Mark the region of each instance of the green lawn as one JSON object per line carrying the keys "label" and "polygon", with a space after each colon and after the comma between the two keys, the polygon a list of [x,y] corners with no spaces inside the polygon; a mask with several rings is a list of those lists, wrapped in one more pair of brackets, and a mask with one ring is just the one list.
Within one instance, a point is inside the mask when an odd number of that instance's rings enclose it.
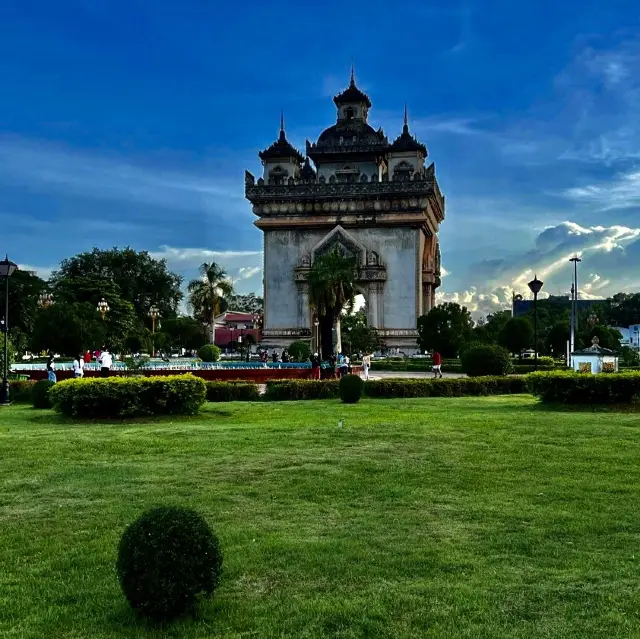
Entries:
{"label": "green lawn", "polygon": [[[369,400],[352,407],[335,402],[212,404],[198,418],[134,423],[76,424],[23,406],[0,410],[0,636],[25,638],[184,637],[363,637],[583,638],[640,637],[640,414],[546,411],[525,396],[475,399]],[[113,570],[117,543],[124,526],[149,506],[168,503],[189,505],[203,512],[221,538],[225,552],[225,574],[215,599],[201,606],[199,617],[184,619],[167,628],[146,627],[125,605]]]}

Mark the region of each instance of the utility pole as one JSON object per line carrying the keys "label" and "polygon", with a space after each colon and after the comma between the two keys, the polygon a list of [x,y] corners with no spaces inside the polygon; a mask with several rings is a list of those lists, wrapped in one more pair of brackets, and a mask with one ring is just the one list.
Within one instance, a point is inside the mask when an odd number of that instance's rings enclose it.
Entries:
{"label": "utility pole", "polygon": [[568,261],[573,262],[574,268],[573,278],[571,290],[571,326],[570,349],[570,353],[575,350],[575,341],[578,329],[578,287],[577,264],[582,261],[578,256],[574,256]]}

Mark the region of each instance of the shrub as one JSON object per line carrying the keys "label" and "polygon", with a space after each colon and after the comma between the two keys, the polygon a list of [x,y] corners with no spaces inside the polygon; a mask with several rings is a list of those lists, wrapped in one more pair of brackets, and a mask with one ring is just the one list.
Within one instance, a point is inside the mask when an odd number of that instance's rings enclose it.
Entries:
{"label": "shrub", "polygon": [[16,380],[14,381],[10,380],[10,400],[16,403],[30,403],[32,400],[32,390],[36,383],[34,380]]}
{"label": "shrub", "polygon": [[291,400],[332,399],[340,398],[339,385],[339,381],[334,379],[330,380],[293,380],[273,381],[267,382],[264,399],[276,401]]}
{"label": "shrub", "polygon": [[211,402],[246,401],[255,401],[260,399],[258,388],[256,384],[241,382],[225,382],[211,381],[206,383],[206,401]]}
{"label": "shrub", "polygon": [[353,404],[358,403],[361,398],[364,384],[359,375],[354,375],[350,374],[342,377],[339,381],[339,389],[340,397],[344,403]]}
{"label": "shrub", "polygon": [[159,507],[148,511],[126,529],[120,541],[116,567],[119,581],[124,594],[131,606],[146,616],[156,620],[170,620],[191,609],[202,596],[211,596],[219,582],[223,560],[219,541],[201,515],[190,509],[171,507]]}
{"label": "shrub", "polygon": [[220,358],[220,349],[216,346],[212,344],[206,344],[198,349],[197,353],[199,358],[204,362],[217,362]]}
{"label": "shrub", "polygon": [[68,416],[87,418],[105,417],[110,418],[167,414],[178,414],[191,415],[196,414],[206,398],[206,384],[202,379],[189,375],[163,377],[99,378],[87,378],[62,381],[50,389],[49,396],[54,407],[59,412]]}
{"label": "shrub", "polygon": [[304,362],[310,359],[311,355],[311,349],[309,343],[305,341],[299,340],[294,342],[288,347],[288,351],[293,360],[297,362]]}
{"label": "shrub", "polygon": [[50,409],[52,406],[49,393],[54,384],[48,380],[41,380],[35,383],[31,391],[31,396],[33,403],[33,407],[37,409]]}
{"label": "shrub", "polygon": [[505,349],[499,346],[487,344],[476,344],[463,351],[461,358],[462,371],[471,377],[486,376],[506,375],[512,371],[512,364],[510,355]]}
{"label": "shrub", "polygon": [[518,377],[494,376],[490,377],[430,379],[394,379],[378,380],[365,382],[364,389],[364,395],[374,398],[406,398],[429,397],[453,397],[519,394],[529,392],[526,378]]}
{"label": "shrub", "polygon": [[594,375],[570,371],[564,372],[552,372],[536,373],[528,376],[528,381],[531,392],[546,403],[587,404],[625,404],[637,401],[640,396],[640,373],[634,372],[599,374]]}
{"label": "shrub", "polygon": [[[15,362],[15,358],[16,352],[11,340],[7,340],[8,362],[8,370],[10,370],[11,365]],[[4,371],[4,342],[5,334],[0,332],[0,380]]]}

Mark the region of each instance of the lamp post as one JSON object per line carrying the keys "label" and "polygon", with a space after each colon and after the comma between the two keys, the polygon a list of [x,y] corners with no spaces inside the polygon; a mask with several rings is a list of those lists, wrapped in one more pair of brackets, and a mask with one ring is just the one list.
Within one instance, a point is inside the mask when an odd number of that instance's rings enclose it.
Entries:
{"label": "lamp post", "polygon": [[0,261],[0,277],[5,277],[5,308],[3,332],[4,332],[4,360],[2,384],[0,390],[0,406],[10,404],[10,394],[8,376],[8,341],[9,319],[9,278],[17,268],[17,265],[8,259],[7,255],[4,260]]}
{"label": "lamp post", "polygon": [[578,331],[578,284],[577,267],[578,263],[582,261],[579,257],[575,256],[568,260],[574,264],[574,270],[571,291],[571,320],[570,343],[570,353],[575,350],[575,338]]}
{"label": "lamp post", "polygon": [[100,314],[101,316],[103,321],[105,321],[106,314],[110,311],[110,308],[108,304],[104,298],[102,298],[98,303],[96,309]]}
{"label": "lamp post", "polygon": [[317,317],[316,318],[314,322],[315,332],[315,340],[316,346],[315,351],[320,354],[320,349],[319,328],[319,321]]}
{"label": "lamp post", "polygon": [[538,364],[538,354],[537,315],[537,298],[539,293],[543,286],[543,282],[537,279],[537,275],[534,275],[534,279],[528,283],[529,288],[534,296],[534,353],[535,359],[534,368],[537,372]]}
{"label": "lamp post", "polygon": [[152,323],[152,356],[155,357],[155,334],[156,322],[160,315],[159,311],[155,305],[152,305],[149,310],[148,314],[151,319]]}

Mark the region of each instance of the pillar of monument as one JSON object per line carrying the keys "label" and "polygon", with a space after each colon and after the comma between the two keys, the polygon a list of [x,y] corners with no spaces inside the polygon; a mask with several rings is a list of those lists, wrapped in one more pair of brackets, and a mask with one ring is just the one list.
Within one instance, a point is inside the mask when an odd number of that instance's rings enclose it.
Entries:
{"label": "pillar of monument", "polygon": [[369,294],[367,302],[369,306],[369,323],[371,327],[376,328],[380,328],[379,324],[378,307],[378,289],[377,284],[373,283],[369,285]]}
{"label": "pillar of monument", "polygon": [[432,295],[431,288],[432,288],[430,284],[423,284],[422,299],[422,314],[425,315],[431,310],[432,306]]}
{"label": "pillar of monument", "polygon": [[436,288],[432,286],[430,292],[431,297],[430,304],[430,308],[434,308],[436,305]]}

